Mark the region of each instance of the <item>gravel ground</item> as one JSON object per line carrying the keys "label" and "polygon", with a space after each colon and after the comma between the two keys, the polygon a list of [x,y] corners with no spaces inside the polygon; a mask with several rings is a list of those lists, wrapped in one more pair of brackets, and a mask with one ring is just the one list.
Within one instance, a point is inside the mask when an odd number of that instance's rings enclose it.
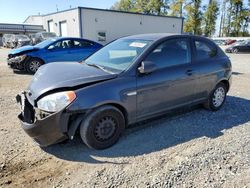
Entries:
{"label": "gravel ground", "polygon": [[83,145],[79,137],[74,140],[59,144],[43,149],[35,145],[21,128],[17,118],[19,108],[15,101],[15,95],[26,87],[32,76],[18,72],[14,74],[6,65],[6,57],[8,50],[0,48],[0,179],[0,187],[226,187],[250,187],[250,68],[250,54],[230,54],[233,66],[233,84],[224,107],[219,112],[209,112],[198,106],[177,111],[128,128],[118,143],[107,150],[99,151],[92,150]]}

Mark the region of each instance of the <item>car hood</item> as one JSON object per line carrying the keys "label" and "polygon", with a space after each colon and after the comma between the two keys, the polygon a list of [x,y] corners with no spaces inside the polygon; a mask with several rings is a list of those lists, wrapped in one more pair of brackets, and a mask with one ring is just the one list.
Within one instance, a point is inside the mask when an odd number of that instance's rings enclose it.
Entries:
{"label": "car hood", "polygon": [[14,55],[23,54],[23,53],[32,51],[39,50],[39,48],[33,46],[27,45],[28,46],[24,46],[16,49],[11,50],[9,54]]}
{"label": "car hood", "polygon": [[33,77],[32,81],[28,87],[28,93],[29,93],[28,97],[31,102],[36,101],[39,96],[43,95],[48,92],[53,90],[64,89],[69,89],[77,86],[94,83],[114,78],[118,75],[108,73],[100,69],[90,66],[76,62],[55,62],[50,64],[44,65],[41,67],[39,69]]}

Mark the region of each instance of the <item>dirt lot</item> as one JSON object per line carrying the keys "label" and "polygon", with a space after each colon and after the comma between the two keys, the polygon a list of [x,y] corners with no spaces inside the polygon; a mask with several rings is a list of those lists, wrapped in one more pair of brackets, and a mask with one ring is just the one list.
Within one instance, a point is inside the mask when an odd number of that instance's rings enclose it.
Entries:
{"label": "dirt lot", "polygon": [[48,148],[42,149],[34,144],[21,128],[16,117],[20,109],[15,102],[15,95],[26,87],[32,76],[14,72],[6,66],[6,57],[8,50],[0,48],[0,179],[0,187],[130,187],[246,187],[250,187],[250,58],[250,54],[242,54],[230,55],[233,65],[233,84],[224,107],[220,111],[215,113],[207,111],[199,107],[184,110],[184,112],[177,112],[140,124],[133,128],[128,128],[119,142],[112,148],[102,151],[96,151],[89,149],[77,138],[73,141],[55,145]]}

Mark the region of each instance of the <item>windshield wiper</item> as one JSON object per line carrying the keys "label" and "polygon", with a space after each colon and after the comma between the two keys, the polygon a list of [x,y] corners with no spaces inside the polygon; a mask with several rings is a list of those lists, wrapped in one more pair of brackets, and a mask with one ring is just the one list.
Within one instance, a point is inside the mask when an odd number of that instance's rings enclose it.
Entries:
{"label": "windshield wiper", "polygon": [[95,67],[106,72],[110,73],[111,74],[115,74],[113,72],[109,71],[103,67],[99,65],[95,64],[90,64],[84,63],[87,64],[89,66]]}

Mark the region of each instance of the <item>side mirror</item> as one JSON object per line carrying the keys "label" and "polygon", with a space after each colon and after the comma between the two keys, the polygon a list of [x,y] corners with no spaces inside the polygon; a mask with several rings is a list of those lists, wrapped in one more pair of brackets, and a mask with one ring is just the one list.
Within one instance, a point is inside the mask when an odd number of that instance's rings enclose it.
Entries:
{"label": "side mirror", "polygon": [[50,45],[47,49],[50,51],[54,49],[56,47],[54,45]]}
{"label": "side mirror", "polygon": [[157,68],[156,64],[150,61],[144,61],[140,64],[142,65],[138,68],[138,71],[142,74],[147,74],[151,73],[157,69]]}

